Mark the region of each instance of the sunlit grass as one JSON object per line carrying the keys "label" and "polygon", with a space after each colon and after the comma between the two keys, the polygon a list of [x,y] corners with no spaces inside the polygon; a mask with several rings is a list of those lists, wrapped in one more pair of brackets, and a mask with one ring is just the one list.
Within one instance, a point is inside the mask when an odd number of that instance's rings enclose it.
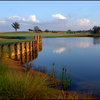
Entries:
{"label": "sunlit grass", "polygon": [[[51,77],[45,74],[46,75],[42,74],[38,74],[40,73],[33,74],[32,72],[28,71],[21,72],[19,71],[13,70],[9,68],[8,67],[3,60],[5,59],[0,59],[0,99],[5,99],[3,100],[8,99],[63,99],[61,100],[65,99],[70,100],[70,99],[75,100],[80,100],[80,99],[79,95],[74,93],[75,94],[62,90],[58,90],[56,87],[56,85],[60,85],[56,83],[58,83],[54,77]],[[93,97],[88,96],[83,96],[80,98],[84,98],[84,100],[91,100],[89,99]],[[64,74],[67,72],[65,71],[63,74]],[[53,87],[52,85],[53,83]]]}
{"label": "sunlit grass", "polygon": [[[89,37],[89,34],[91,34],[87,32],[85,33],[74,33],[60,32],[56,33],[50,32],[46,32],[48,33],[44,32],[39,33],[24,31],[21,31],[17,32],[2,32],[4,33],[0,32],[0,42],[1,44],[12,43],[20,41],[27,41],[32,39],[32,36],[36,35],[40,35],[44,38],[54,38],[69,37]],[[100,34],[96,34],[91,36],[95,37],[99,37],[100,35]]]}
{"label": "sunlit grass", "polygon": [[44,77],[38,74],[34,76],[33,77],[31,73],[24,73],[26,74],[12,72],[8,67],[3,65],[4,64],[0,64],[0,98],[3,99],[9,99],[7,98],[12,99],[34,99],[32,98],[37,99],[41,99],[46,98],[55,94],[52,93],[54,92],[53,89],[49,88],[46,83],[46,82],[48,78],[46,76]]}
{"label": "sunlit grass", "polygon": [[31,38],[27,38],[25,39],[0,39],[0,44],[8,44],[21,42],[29,41],[33,41],[33,39]]}
{"label": "sunlit grass", "polygon": [[62,33],[54,33],[50,32],[46,33],[44,32],[40,33],[36,33],[30,32],[24,31],[26,32],[8,32],[0,33],[0,44],[7,44],[17,42],[27,41],[31,41],[32,40],[32,36],[36,35],[40,35],[44,38],[51,38],[64,37],[84,37],[88,35],[86,34],[78,34],[80,33],[74,34],[69,34],[64,32]]}
{"label": "sunlit grass", "polygon": [[[76,99],[79,100],[81,99],[79,97],[78,94],[73,93],[75,94],[69,92],[68,94],[67,91],[59,90],[55,89],[49,86],[52,86],[48,84],[52,84],[52,81],[50,81],[49,77],[39,74],[37,74],[33,75],[32,73],[28,72],[20,73],[22,72],[17,72],[13,71],[7,67],[7,65],[2,64],[4,63],[0,63],[0,99],[60,99],[65,100],[63,99],[71,100],[69,99],[76,100]],[[83,95],[84,100],[88,100],[91,98],[87,96],[84,97]]]}

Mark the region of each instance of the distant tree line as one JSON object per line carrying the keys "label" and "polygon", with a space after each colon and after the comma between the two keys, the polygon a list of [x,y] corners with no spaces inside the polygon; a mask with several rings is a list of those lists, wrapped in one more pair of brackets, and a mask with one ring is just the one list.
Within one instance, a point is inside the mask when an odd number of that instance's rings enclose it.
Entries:
{"label": "distant tree line", "polygon": [[47,29],[44,31],[41,30],[38,26],[34,26],[34,29],[28,29],[28,31],[33,32],[39,33],[40,32],[49,32],[49,30]]}
{"label": "distant tree line", "polygon": [[[84,33],[88,32],[94,34],[100,34],[100,26],[94,26],[92,29],[88,30],[83,30],[75,31],[71,31],[70,29],[66,31],[50,31],[47,29],[44,31],[41,30],[38,26],[34,26],[34,29],[28,29],[28,31],[33,32],[39,33],[40,32],[46,32],[59,33],[59,32],[62,33],[60,32],[72,33],[70,34],[74,33],[72,34],[79,33]],[[17,33],[17,29],[20,29],[20,24],[17,22],[12,23],[11,25],[15,30]]]}
{"label": "distant tree line", "polygon": [[42,32],[42,30],[37,26],[35,26],[34,29],[27,29],[31,32],[34,32],[39,33],[37,32]]}

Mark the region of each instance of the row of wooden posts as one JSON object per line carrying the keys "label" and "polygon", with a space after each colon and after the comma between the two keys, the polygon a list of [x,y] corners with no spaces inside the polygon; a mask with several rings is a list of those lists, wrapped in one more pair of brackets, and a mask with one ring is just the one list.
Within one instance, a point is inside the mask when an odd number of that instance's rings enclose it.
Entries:
{"label": "row of wooden posts", "polygon": [[8,57],[15,60],[18,60],[22,63],[26,63],[30,61],[35,59],[38,55],[38,52],[42,50],[42,37],[40,36],[33,36],[32,39],[33,37],[33,41],[27,41],[19,43],[8,44],[4,45],[0,45],[0,56],[2,57],[5,56],[3,57]]}

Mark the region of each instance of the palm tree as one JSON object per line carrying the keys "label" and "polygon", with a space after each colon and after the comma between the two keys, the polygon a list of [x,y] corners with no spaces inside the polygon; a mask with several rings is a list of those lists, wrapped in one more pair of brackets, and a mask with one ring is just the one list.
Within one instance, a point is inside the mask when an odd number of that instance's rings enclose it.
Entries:
{"label": "palm tree", "polygon": [[18,31],[16,30],[20,28],[20,24],[18,22],[14,22],[13,24],[12,22],[12,26],[15,30],[16,32]]}

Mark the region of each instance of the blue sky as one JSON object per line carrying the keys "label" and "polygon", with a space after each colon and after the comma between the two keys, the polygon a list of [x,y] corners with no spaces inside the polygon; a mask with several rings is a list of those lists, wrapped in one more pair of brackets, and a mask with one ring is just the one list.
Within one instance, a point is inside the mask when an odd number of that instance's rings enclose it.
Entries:
{"label": "blue sky", "polygon": [[34,28],[35,25],[37,25],[43,30],[47,29],[52,30],[63,30],[65,31],[69,29],[73,30],[77,30],[90,29],[95,25],[100,25],[100,10],[99,12],[100,6],[100,2],[98,1],[0,1],[0,31],[13,31],[12,26],[11,28],[11,23],[16,21],[20,23],[21,26],[20,31],[26,30],[30,28]]}

